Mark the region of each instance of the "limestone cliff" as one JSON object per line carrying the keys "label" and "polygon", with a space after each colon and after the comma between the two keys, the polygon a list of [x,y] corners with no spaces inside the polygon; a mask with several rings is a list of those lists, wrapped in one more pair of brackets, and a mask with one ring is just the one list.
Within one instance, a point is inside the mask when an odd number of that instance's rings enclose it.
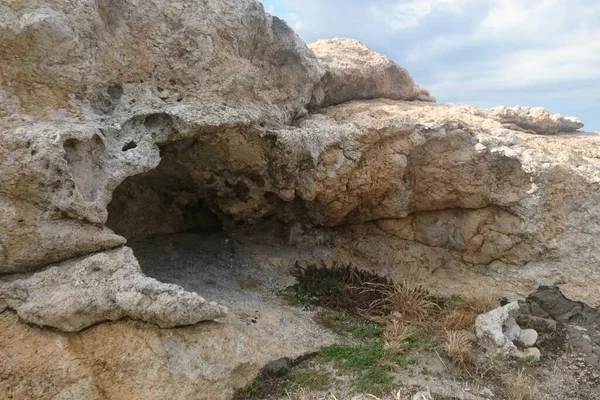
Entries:
{"label": "limestone cliff", "polygon": [[[135,363],[128,358],[107,372],[89,371],[103,383],[84,382],[88,366],[79,366],[79,353],[107,348],[102,360],[119,358],[123,349],[113,336],[148,345],[144,363],[168,363],[152,373],[161,379],[177,370],[182,399],[216,384],[223,394],[255,374],[262,360],[301,351],[284,346],[252,361],[251,352],[226,342],[233,355],[224,363],[191,333],[222,330],[241,336],[244,328],[213,325],[160,330],[224,317],[227,308],[181,288],[145,277],[126,240],[221,226],[226,230],[274,219],[289,227],[292,243],[311,245],[316,240],[327,249],[316,258],[374,269],[395,278],[409,277],[443,292],[456,292],[475,284],[522,296],[539,284],[560,284],[570,298],[600,304],[597,236],[600,231],[600,136],[573,132],[583,126],[579,120],[527,107],[479,109],[470,106],[438,104],[427,91],[417,86],[405,69],[353,40],[335,39],[306,46],[284,22],[266,13],[256,0],[159,0],[5,1],[0,1],[0,271],[0,303],[2,331],[0,350],[24,342],[17,355],[3,359],[0,387],[20,398],[102,398],[98,388]],[[77,364],[82,378],[75,383],[59,379],[57,369],[33,369],[22,387],[15,383],[16,376],[37,360],[28,343],[50,341],[66,366]],[[169,352],[203,355],[203,367],[186,361],[175,365]],[[40,377],[59,391],[37,396],[32,382]],[[196,380],[195,371],[213,368],[215,384]],[[65,334],[24,325],[21,321],[81,334]],[[111,399],[140,384],[131,377]],[[317,339],[306,339],[305,349],[314,348]],[[261,335],[248,336],[245,346]],[[101,324],[125,318],[130,321]]]}

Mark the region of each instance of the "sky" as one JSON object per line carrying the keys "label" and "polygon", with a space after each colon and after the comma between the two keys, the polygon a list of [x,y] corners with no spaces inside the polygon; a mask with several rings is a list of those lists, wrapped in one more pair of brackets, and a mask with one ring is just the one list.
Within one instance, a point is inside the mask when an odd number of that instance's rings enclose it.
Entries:
{"label": "sky", "polygon": [[309,43],[322,38],[347,37],[358,39],[372,49],[388,56],[407,69],[419,85],[429,90],[439,102],[465,103],[484,108],[500,105],[542,106],[552,112],[580,118],[585,124],[585,131],[600,131],[600,0],[263,0],[266,11],[285,20],[305,42]]}

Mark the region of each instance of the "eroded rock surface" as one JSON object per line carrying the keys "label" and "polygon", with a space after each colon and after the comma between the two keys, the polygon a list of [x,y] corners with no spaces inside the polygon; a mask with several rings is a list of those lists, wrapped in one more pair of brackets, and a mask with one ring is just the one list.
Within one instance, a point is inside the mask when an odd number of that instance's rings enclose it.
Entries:
{"label": "eroded rock surface", "polygon": [[575,131],[585,126],[580,120],[574,117],[564,117],[559,114],[551,114],[546,110],[540,107],[518,107],[496,107],[482,111],[483,114],[499,121],[509,127],[514,127],[518,130],[525,130],[540,134],[553,134],[561,132],[568,132]]}
{"label": "eroded rock surface", "polygon": [[285,357],[297,358],[332,343],[334,339],[331,335],[321,331],[310,319],[287,310],[263,308],[261,317],[255,325],[237,316],[228,316],[220,322],[211,322],[175,329],[161,329],[152,324],[130,321],[122,321],[99,324],[81,332],[67,334],[25,325],[15,315],[7,312],[0,314],[0,361],[3,367],[0,371],[0,392],[5,398],[22,399],[129,399],[133,397],[151,399],[230,399],[234,389],[245,385],[255,377],[267,362]]}
{"label": "eroded rock surface", "polygon": [[103,321],[116,320],[127,317],[153,323],[164,328],[195,324],[201,321],[210,320],[226,316],[227,309],[213,302],[207,302],[197,294],[185,291],[179,286],[162,283],[143,274],[130,248],[123,247],[72,260],[56,265],[22,278],[15,276],[5,281],[0,280],[0,295],[7,307],[16,311],[17,315],[25,321],[41,326],[48,326],[68,332],[77,331]]}
{"label": "eroded rock surface", "polygon": [[[512,302],[476,317],[475,326],[477,337],[481,340],[484,345],[491,345],[493,351],[502,355],[522,358],[533,357],[539,361],[541,353],[538,349],[533,347],[537,340],[537,331],[530,329],[521,329],[515,321],[515,317],[520,307],[518,302]],[[520,350],[514,343],[518,343],[527,348]]]}
{"label": "eroded rock surface", "polygon": [[315,92],[312,106],[326,106],[338,104],[352,100],[363,99],[383,98],[399,100],[418,100],[435,102],[435,98],[430,95],[428,91],[417,86],[407,70],[397,64],[389,58],[371,50],[362,43],[353,39],[335,38],[337,39],[320,40],[309,45],[310,49],[314,51],[319,61],[325,67],[325,74]]}
{"label": "eroded rock surface", "polygon": [[[155,379],[157,399],[176,393],[186,399],[209,390],[225,392],[246,383],[259,367],[253,364],[298,355],[317,346],[313,338],[300,347],[288,339],[302,319],[277,319],[283,311],[272,312],[270,328],[245,335],[248,327],[225,317],[225,323],[161,330],[224,316],[224,308],[173,285],[163,284],[144,276],[125,242],[177,232],[234,231],[240,225],[271,219],[287,225],[287,234],[272,235],[265,240],[288,240],[303,249],[318,245],[328,249],[318,255],[329,264],[340,262],[379,271],[395,279],[407,278],[440,292],[459,293],[475,285],[523,297],[539,284],[558,285],[570,298],[600,305],[597,237],[600,232],[600,136],[587,134],[566,134],[582,127],[580,121],[535,108],[497,108],[482,111],[470,106],[435,104],[427,91],[417,86],[406,70],[355,41],[337,39],[306,46],[284,22],[267,14],[256,0],[165,1],[25,1],[0,4],[0,274],[0,307],[3,332],[0,355],[9,359],[0,383],[17,398],[126,396]],[[27,322],[80,333],[63,334],[23,324],[9,310]],[[47,368],[39,360],[56,355],[58,363]],[[128,321],[91,325],[121,318],[139,319],[149,324]],[[129,382],[119,380],[125,370],[138,372]],[[63,372],[71,365],[77,372],[70,381]],[[201,355],[217,353],[227,348],[225,359]],[[140,343],[140,353],[126,353],[133,343]],[[38,341],[49,353],[34,355]],[[269,342],[281,329],[281,345]],[[186,271],[201,269],[201,263],[191,263]],[[170,260],[157,267],[170,272]],[[221,292],[206,290],[217,300]]]}
{"label": "eroded rock surface", "polygon": [[[13,311],[0,314],[0,393],[15,399],[131,399],[133,393],[135,398],[164,399],[230,399],[234,389],[245,386],[269,363],[284,358],[294,360],[340,340],[334,334],[314,321],[314,312],[287,306],[277,294],[278,290],[295,282],[287,272],[297,259],[309,256],[317,259],[329,250],[324,246],[284,246],[266,238],[272,233],[282,234],[278,225],[262,227],[261,232],[238,233],[232,237],[224,232],[202,235],[190,233],[157,236],[149,239],[132,240],[132,244],[146,274],[162,281],[180,285],[190,292],[204,293],[229,308],[228,314],[217,321],[161,330],[155,323],[145,323],[127,318],[118,321],[100,323],[78,332],[62,333],[55,329],[44,329],[32,324],[24,324]],[[51,299],[56,308],[66,309],[56,296]]]}

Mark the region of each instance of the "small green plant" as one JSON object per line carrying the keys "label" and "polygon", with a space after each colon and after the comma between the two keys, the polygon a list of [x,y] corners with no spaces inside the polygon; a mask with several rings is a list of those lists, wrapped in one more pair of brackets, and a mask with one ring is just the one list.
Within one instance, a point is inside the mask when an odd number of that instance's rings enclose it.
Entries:
{"label": "small green plant", "polygon": [[290,377],[290,381],[289,383],[292,388],[311,392],[324,390],[328,388],[331,380],[330,374],[326,371],[319,370],[315,368],[306,368],[295,372]]}
{"label": "small green plant", "polygon": [[426,376],[430,375],[430,372],[428,368],[424,366],[424,367],[421,368],[420,371],[421,374]]}
{"label": "small green plant", "polygon": [[539,360],[536,356],[532,355],[527,355],[523,360],[529,364],[533,365],[539,362]]}
{"label": "small green plant", "polygon": [[313,303],[312,298],[309,294],[304,291],[303,287],[299,284],[295,284],[279,291],[278,294],[285,299],[288,304],[292,306],[309,306]]}
{"label": "small green plant", "polygon": [[318,359],[325,362],[329,361],[333,361],[336,367],[348,370],[361,370],[377,364],[379,360],[385,356],[385,353],[380,342],[375,341],[351,345],[345,344],[335,344],[325,348],[318,354]]}
{"label": "small green plant", "polygon": [[323,312],[318,315],[318,321],[324,326],[339,334],[349,334],[356,339],[372,339],[379,338],[382,334],[382,330],[380,326],[374,323],[365,321],[344,312]]}
{"label": "small green plant", "polygon": [[450,300],[454,302],[457,302],[462,300],[462,296],[459,294],[453,294],[450,296]]}
{"label": "small green plant", "polygon": [[389,372],[383,367],[379,365],[373,365],[357,378],[354,385],[354,389],[359,393],[367,393],[378,396],[389,390],[393,379]]}

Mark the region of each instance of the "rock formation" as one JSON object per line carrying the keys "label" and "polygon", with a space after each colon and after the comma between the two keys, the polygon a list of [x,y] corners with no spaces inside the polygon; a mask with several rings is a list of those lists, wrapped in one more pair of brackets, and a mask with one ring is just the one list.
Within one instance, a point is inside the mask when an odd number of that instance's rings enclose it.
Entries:
{"label": "rock formation", "polygon": [[351,100],[381,98],[400,100],[408,100],[435,101],[428,91],[416,85],[408,71],[387,57],[374,52],[355,39],[339,39],[321,40],[309,45],[326,71],[315,91],[312,107],[319,107],[339,104]]}
{"label": "rock formation", "polygon": [[[394,278],[410,278],[443,292],[457,292],[474,284],[523,296],[540,283],[560,285],[570,298],[600,305],[597,235],[600,230],[600,137],[573,133],[583,125],[577,120],[549,114],[538,108],[497,108],[482,111],[470,106],[437,104],[427,91],[417,86],[405,69],[353,40],[323,40],[307,47],[284,22],[265,13],[256,0],[166,1],[139,2],[106,0],[1,2],[0,8],[0,274],[0,316],[5,334],[0,340],[4,355],[0,391],[21,398],[95,398],[99,389],[86,376],[107,382],[115,377],[99,370],[81,372],[77,381],[65,381],[58,369],[28,368],[54,352],[65,369],[77,363],[83,353],[92,359],[89,364],[123,361],[108,369],[112,375],[153,363],[163,365],[144,372],[164,383],[171,372],[179,375],[168,386],[182,388],[180,399],[212,386],[216,398],[225,398],[232,388],[246,383],[269,357],[300,356],[300,348],[285,346],[256,355],[248,346],[270,347],[253,335],[246,337],[240,324],[234,330],[212,323],[164,331],[157,327],[175,327],[223,317],[226,308],[178,287],[144,277],[126,242],[159,234],[224,229],[275,219],[286,225],[299,248],[319,242],[329,250],[319,255],[329,263],[342,262],[380,271]],[[202,342],[203,332],[217,327],[229,339],[227,363],[216,356],[221,349]],[[47,395],[14,382],[23,370],[58,390]],[[136,377],[127,382],[116,382],[112,399],[130,390],[141,390]],[[149,358],[121,357],[129,341],[140,344]],[[47,343],[50,354],[35,355],[33,341]],[[70,332],[66,334],[25,325],[22,321]],[[313,335],[302,349],[313,349],[317,341]]]}
{"label": "rock formation", "polygon": [[[516,312],[519,310],[519,302],[512,302],[489,312],[478,316],[476,320],[475,325],[477,336],[485,345],[491,345],[493,351],[502,355],[516,357],[525,359],[530,357],[534,357],[536,361],[540,359],[540,352],[538,348],[533,347],[536,343],[538,336],[537,332],[532,329],[522,329],[517,323],[515,319]],[[515,341],[525,347],[522,351],[515,345]]]}
{"label": "rock formation", "polygon": [[213,303],[206,303],[204,299],[194,293],[185,292],[181,287],[161,283],[144,276],[131,250],[127,246],[64,262],[23,279],[13,279],[2,286],[1,296],[7,307],[14,309],[19,317],[26,321],[43,326],[50,326],[68,332],[78,331],[102,321],[119,319],[128,317],[153,323],[164,328],[194,324],[200,321],[215,319],[226,315],[226,308]]}

